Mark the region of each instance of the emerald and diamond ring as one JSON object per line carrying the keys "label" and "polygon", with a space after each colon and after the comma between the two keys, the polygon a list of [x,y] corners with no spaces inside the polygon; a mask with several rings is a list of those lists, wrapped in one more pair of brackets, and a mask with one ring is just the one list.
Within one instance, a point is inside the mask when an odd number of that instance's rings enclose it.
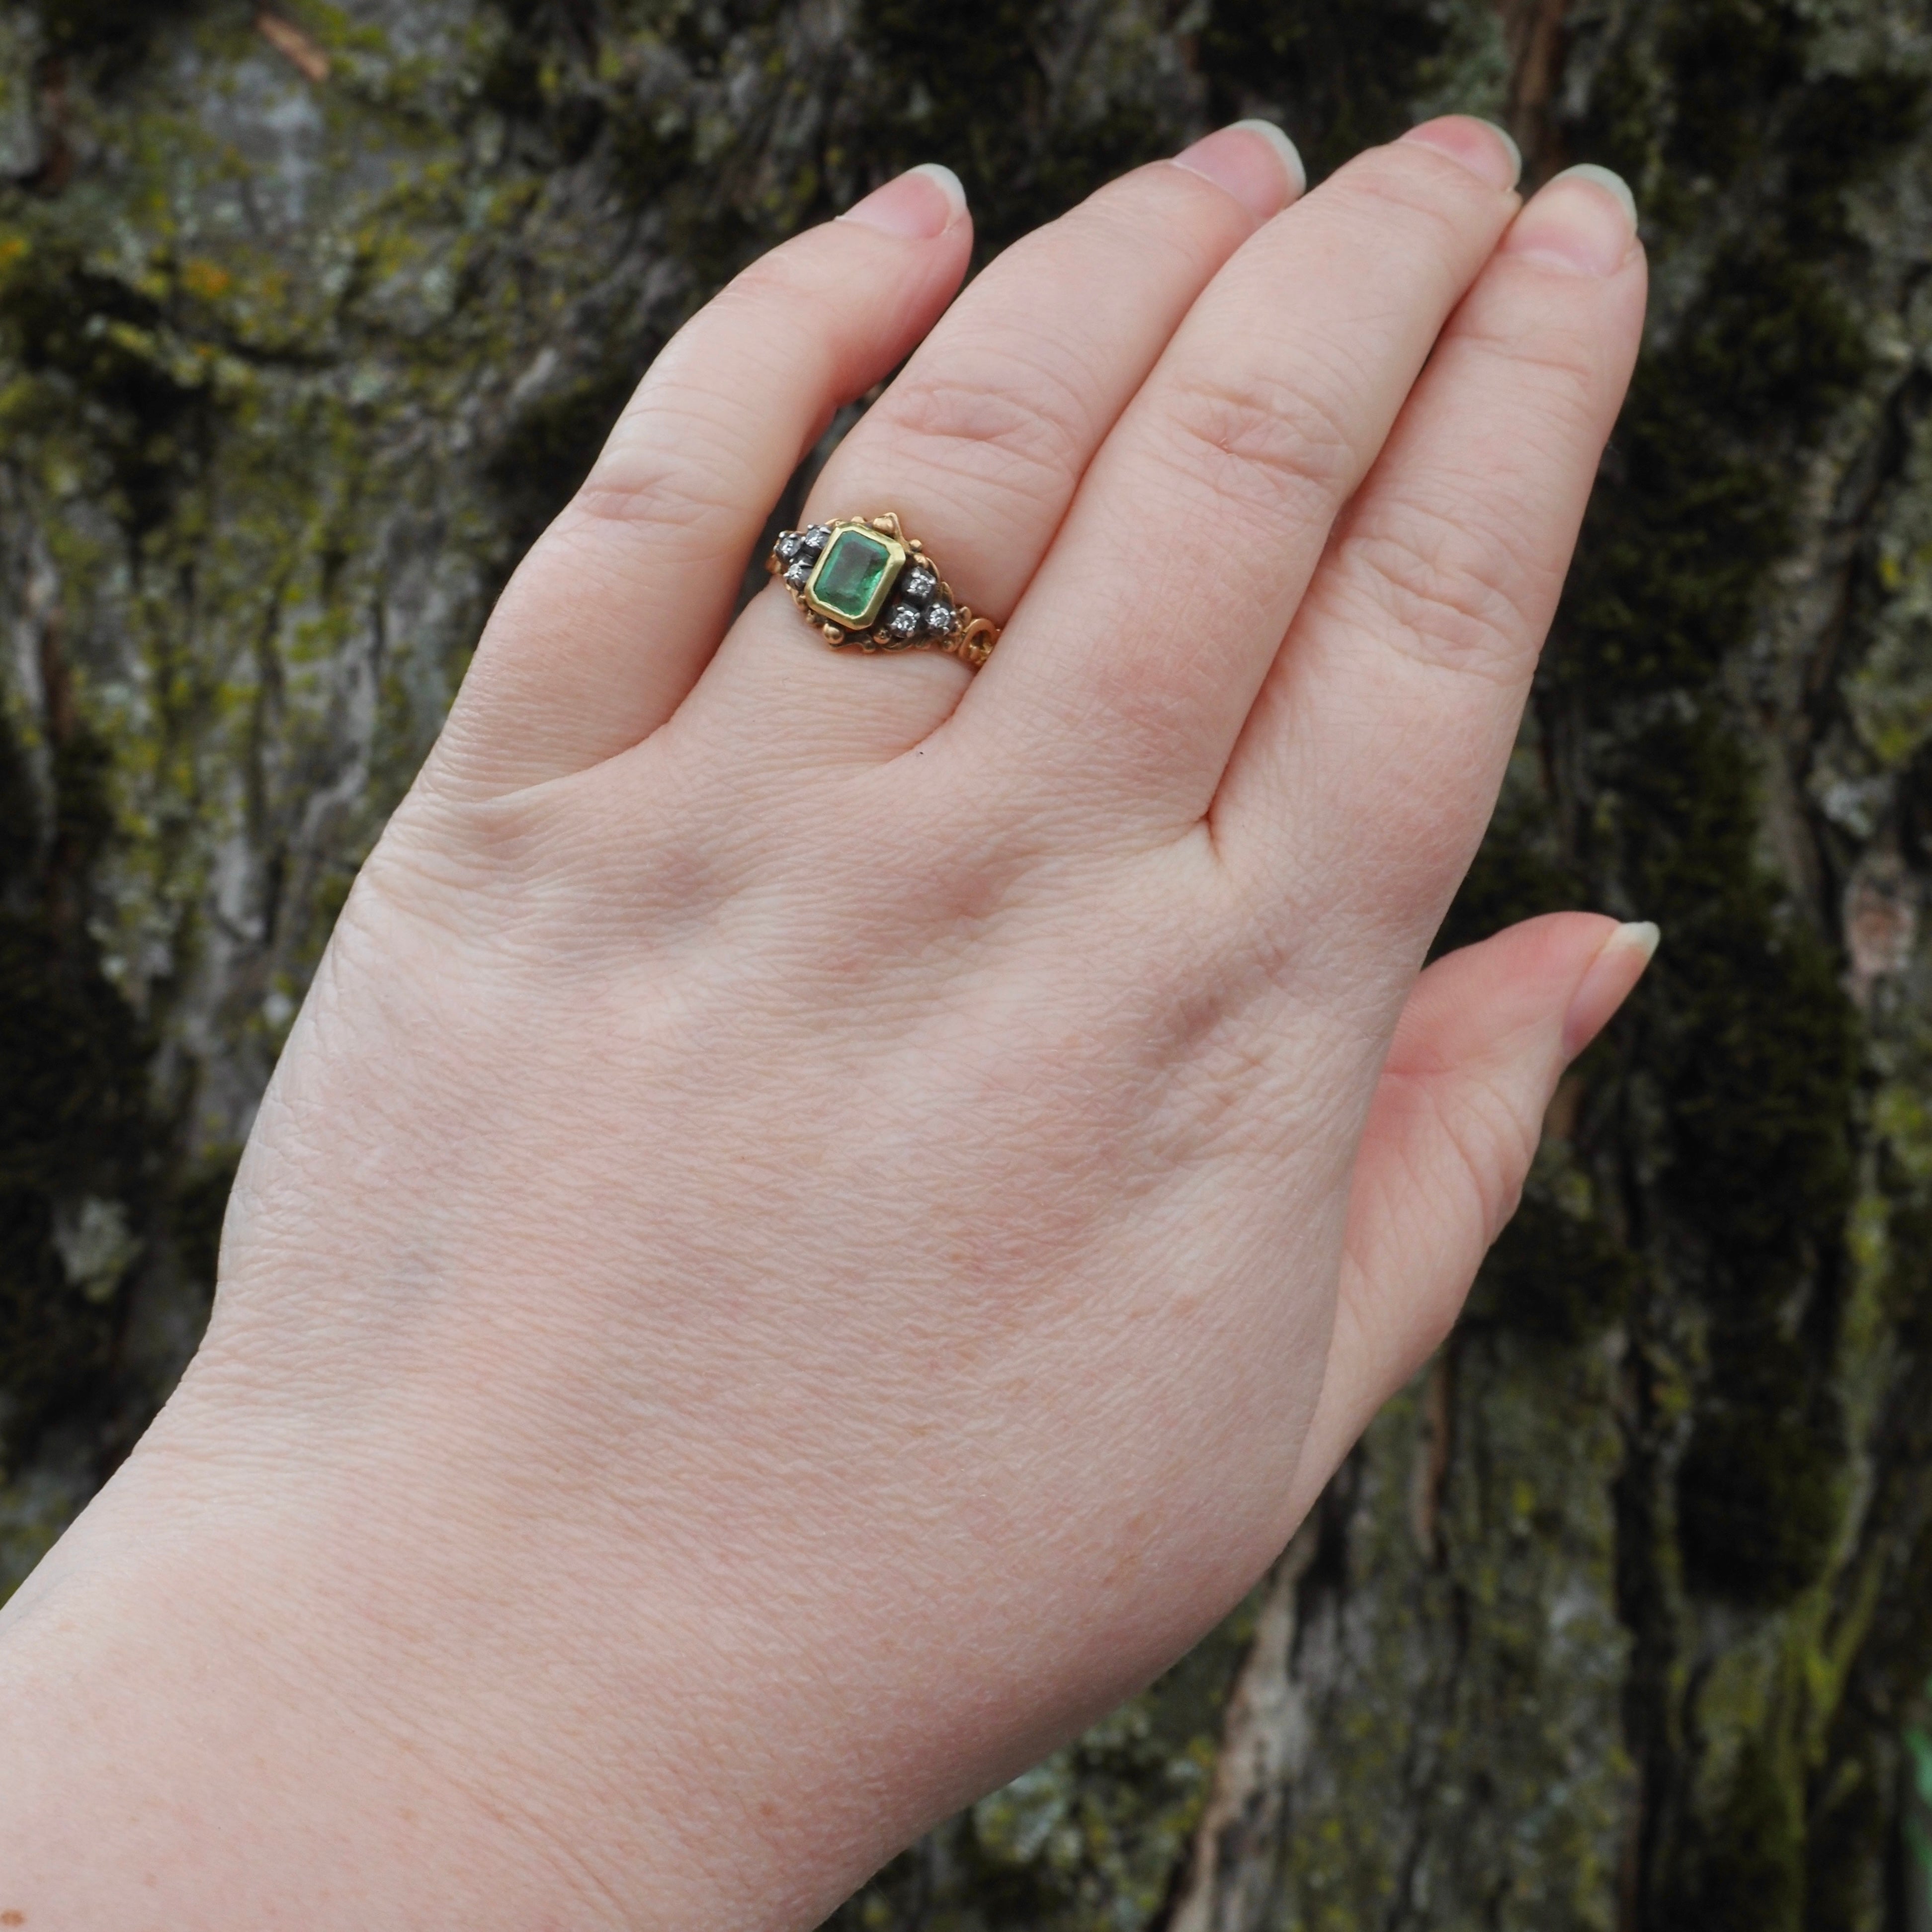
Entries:
{"label": "emerald and diamond ring", "polygon": [[780,532],[767,561],[767,568],[780,578],[802,613],[830,645],[872,652],[928,649],[952,654],[976,670],[989,656],[998,636],[998,628],[956,600],[919,539],[906,537],[896,514],[888,512],[869,519],[844,519]]}

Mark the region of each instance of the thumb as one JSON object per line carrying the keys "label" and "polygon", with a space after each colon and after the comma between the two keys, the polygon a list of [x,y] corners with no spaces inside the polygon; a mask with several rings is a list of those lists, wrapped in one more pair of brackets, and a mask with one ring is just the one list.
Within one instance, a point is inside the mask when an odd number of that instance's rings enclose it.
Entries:
{"label": "thumb", "polygon": [[1659,939],[1654,924],[1618,924],[1599,914],[1558,914],[1530,920],[1438,960],[1419,977],[1403,1010],[1370,1112],[1354,1174],[1334,1329],[1323,1389],[1303,1454],[1297,1486],[1312,1502],[1384,1402],[1412,1375],[1453,1325],[1485,1252],[1514,1212],[1540,1136],[1542,1120],[1563,1071],[1616,1012],[1643,974]]}

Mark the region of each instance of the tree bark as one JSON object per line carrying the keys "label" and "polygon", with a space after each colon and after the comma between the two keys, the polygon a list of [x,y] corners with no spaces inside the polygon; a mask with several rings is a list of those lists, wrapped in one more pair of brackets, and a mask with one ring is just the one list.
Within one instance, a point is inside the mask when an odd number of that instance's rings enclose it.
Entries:
{"label": "tree bark", "polygon": [[898,1859],[840,1915],[850,1928],[1496,1928],[1898,1932],[1927,1924],[1926,1814],[1909,1747],[1932,1661],[1932,960],[1920,919],[1932,857],[1932,22],[1922,0],[1010,0],[946,10],[885,0],[0,0],[0,1589],[15,1583],[135,1438],[191,1350],[209,1298],[220,1202],[266,1076],[353,872],[434,733],[495,586],[579,477],[626,390],[681,317],[742,261],[912,160],[944,159],[966,179],[988,254],[1112,173],[1241,112],[1281,119],[1319,174],[1423,112],[1460,108],[1508,120],[1538,180],[1581,158],[1618,166],[1637,188],[1657,272],[1650,333],[1494,826],[1443,943],[1561,904],[1660,920],[1664,947],[1633,1007],[1564,1083],[1526,1196],[1450,1344],[1378,1422],[1282,1561],[1230,1623],[1142,1699]]}

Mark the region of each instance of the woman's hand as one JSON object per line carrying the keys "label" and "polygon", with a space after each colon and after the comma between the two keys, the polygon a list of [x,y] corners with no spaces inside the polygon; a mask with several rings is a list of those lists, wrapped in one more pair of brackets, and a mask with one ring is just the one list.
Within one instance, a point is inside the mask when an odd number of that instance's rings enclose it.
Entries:
{"label": "woman's hand", "polygon": [[[236,1189],[212,1329],[183,1388],[140,1451],[9,1610],[0,1666],[0,1889],[32,1925],[807,1927],[917,1828],[1013,1772],[1161,1669],[1229,1609],[1279,1550],[1370,1416],[1440,1339],[1521,1184],[1556,1078],[1642,970],[1646,932],[1581,914],[1540,920],[1418,970],[1486,821],[1641,326],[1645,269],[1625,203],[1599,178],[1564,178],[1519,211],[1514,156],[1483,123],[1450,118],[1361,157],[1306,197],[1285,143],[1239,128],[1130,176],[997,260],[950,309],[970,226],[944,171],[916,171],[750,268],[659,357],[588,481],[506,593],[440,746],[360,878],[264,1105]],[[1010,620],[991,664],[828,651],[774,586],[726,629],[735,587],[770,507],[831,412],[916,352],[814,488],[812,518],[898,512],[975,608]]]}

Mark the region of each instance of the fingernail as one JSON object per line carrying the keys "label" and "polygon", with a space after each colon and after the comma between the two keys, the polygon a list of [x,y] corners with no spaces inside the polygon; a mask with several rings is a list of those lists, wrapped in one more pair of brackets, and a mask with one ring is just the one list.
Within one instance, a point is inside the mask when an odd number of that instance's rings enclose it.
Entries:
{"label": "fingernail", "polygon": [[1572,995],[1564,1021],[1563,1049],[1566,1060],[1575,1059],[1609,1022],[1636,986],[1654,954],[1661,937],[1658,926],[1648,921],[1621,924],[1611,933]]}
{"label": "fingernail", "polygon": [[1513,190],[1521,177],[1522,158],[1516,142],[1503,128],[1492,122],[1468,116],[1449,116],[1431,120],[1408,130],[1400,139],[1430,147],[1456,160],[1492,186],[1502,190]]}
{"label": "fingernail", "polygon": [[1492,121],[1483,119],[1480,124],[1490,130],[1504,147],[1510,164],[1511,172],[1509,185],[1514,188],[1520,181],[1522,172],[1522,156],[1519,144],[1506,128]]}
{"label": "fingernail", "polygon": [[1556,176],[1519,213],[1502,244],[1503,251],[1600,278],[1614,273],[1628,257],[1636,234],[1637,215],[1634,196],[1620,176],[1593,164],[1574,166]]}
{"label": "fingernail", "polygon": [[1232,124],[1198,140],[1174,158],[1175,164],[1210,181],[1233,196],[1258,221],[1264,221],[1306,190],[1306,171],[1294,144],[1280,128],[1262,119],[1249,119]]}
{"label": "fingernail", "polygon": [[967,212],[967,201],[963,186],[953,171],[942,164],[927,162],[913,167],[864,197],[840,217],[904,238],[929,239],[944,232]]}

